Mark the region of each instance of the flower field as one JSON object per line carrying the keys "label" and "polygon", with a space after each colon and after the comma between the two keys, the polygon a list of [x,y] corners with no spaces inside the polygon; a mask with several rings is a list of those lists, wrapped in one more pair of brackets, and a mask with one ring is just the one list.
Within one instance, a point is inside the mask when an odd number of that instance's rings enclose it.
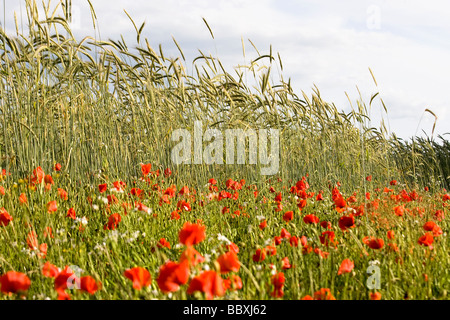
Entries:
{"label": "flower field", "polygon": [[[70,28],[68,7],[62,1],[38,5],[35,0],[24,2],[28,21],[11,33],[0,27],[0,300],[155,300],[448,300],[450,284],[450,216],[450,143],[441,136],[403,141],[385,127],[388,110],[379,91],[372,94],[368,104],[360,98],[344,110],[323,100],[316,86],[309,92],[294,93],[290,79],[283,79],[281,57],[270,47],[260,52],[251,41],[243,51],[246,63],[228,72],[219,59],[202,52],[189,64],[174,38],[180,56],[164,53],[161,47],[154,49],[141,35],[145,22],[138,26],[127,13],[136,31],[136,44],[127,44],[122,36],[117,39],[101,39],[94,7],[90,5],[95,36],[76,37]],[[371,121],[371,109],[379,107],[383,118],[378,129]],[[212,38],[214,33],[204,19]],[[174,157],[174,150],[184,151]]]}
{"label": "flower field", "polygon": [[366,178],[367,192],[356,190],[348,194],[341,193],[339,181],[324,190],[318,190],[304,177],[297,181],[268,180],[264,185],[247,184],[245,180],[216,181],[213,177],[200,189],[174,183],[174,173],[169,169],[152,171],[152,164],[141,164],[141,176],[136,181],[118,180],[96,177],[94,184],[78,186],[65,184],[57,163],[49,173],[38,167],[27,177],[14,182],[4,170],[1,185],[0,237],[3,244],[0,251],[1,285],[2,299],[306,299],[324,300],[347,299],[446,299],[449,284],[448,221],[450,194],[443,192],[432,193],[427,190],[405,190],[400,182],[394,180],[384,187],[371,185],[371,175]]}

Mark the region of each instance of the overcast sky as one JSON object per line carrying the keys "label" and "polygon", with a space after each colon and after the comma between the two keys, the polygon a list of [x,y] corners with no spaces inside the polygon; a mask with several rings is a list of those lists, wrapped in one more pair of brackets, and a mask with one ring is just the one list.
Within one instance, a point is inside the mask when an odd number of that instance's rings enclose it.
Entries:
{"label": "overcast sky", "polygon": [[[372,106],[372,126],[379,127],[381,114],[385,119],[387,128],[405,140],[415,134],[422,135],[422,129],[430,136],[434,119],[432,115],[423,111],[427,108],[432,110],[438,118],[434,135],[450,132],[450,2],[446,0],[417,1],[413,0],[347,0],[343,1],[329,0],[168,0],[161,1],[145,0],[124,1],[120,0],[92,0],[98,20],[101,39],[118,39],[122,33],[129,46],[135,44],[136,35],[133,26],[123,10],[127,11],[139,26],[146,21],[142,37],[147,37],[154,50],[161,44],[165,55],[176,57],[179,53],[172,40],[172,36],[177,40],[186,57],[186,67],[190,72],[193,59],[199,55],[198,50],[219,58],[231,74],[233,67],[247,63],[257,56],[248,39],[253,42],[261,54],[268,54],[271,45],[274,54],[279,53],[282,59],[284,80],[291,78],[294,90],[300,97],[302,90],[310,96],[314,85],[318,87],[323,99],[346,111],[351,110],[345,91],[349,95],[354,105],[359,97],[358,87],[367,105],[372,94],[379,91],[388,109],[388,114],[382,113],[380,102]],[[89,7],[87,0],[72,0],[73,12],[73,28],[76,36],[94,35]],[[13,12],[24,11],[23,1],[6,0],[6,11],[0,17],[8,32],[14,30]],[[212,38],[202,18],[206,19],[214,34]],[[273,81],[279,81],[279,71],[274,68]],[[379,87],[373,82],[369,69],[373,71]],[[244,39],[246,56],[244,60],[241,39]],[[449,140],[450,135],[443,135]]]}

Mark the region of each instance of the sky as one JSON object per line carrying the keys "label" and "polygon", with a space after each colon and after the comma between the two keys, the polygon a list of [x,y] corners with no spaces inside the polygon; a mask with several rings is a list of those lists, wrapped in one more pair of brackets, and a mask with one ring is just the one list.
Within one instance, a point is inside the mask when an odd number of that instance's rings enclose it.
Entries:
{"label": "sky", "polygon": [[[199,55],[199,50],[206,54],[219,58],[229,73],[234,74],[233,68],[246,64],[258,56],[249,39],[261,54],[268,54],[271,46],[273,55],[280,54],[283,70],[277,64],[272,71],[272,81],[278,84],[281,74],[285,81],[290,78],[294,92],[301,97],[302,91],[311,96],[315,85],[324,100],[347,112],[351,110],[348,94],[354,107],[359,98],[368,105],[372,95],[378,91],[387,108],[386,114],[379,100],[375,99],[370,110],[372,126],[379,128],[382,118],[388,131],[407,141],[413,136],[431,136],[435,117],[425,109],[431,110],[438,117],[433,136],[441,135],[450,140],[450,2],[446,0],[417,1],[413,0],[342,0],[172,0],[157,1],[151,0],[92,0],[98,20],[94,31],[88,0],[72,0],[72,28],[77,38],[95,34],[103,40],[125,38],[129,46],[136,45],[136,32],[124,9],[128,12],[138,26],[145,22],[142,35],[158,53],[160,43],[166,56],[179,57],[179,52],[171,38],[175,38],[184,53],[188,72],[192,72],[192,60]],[[0,19],[7,32],[14,32],[14,11],[20,17],[20,12],[24,13],[24,1],[12,0],[2,0]],[[214,35],[213,39],[202,18],[207,21]],[[369,68],[374,74],[377,84],[373,81]],[[245,57],[243,53],[242,39],[245,47]]]}

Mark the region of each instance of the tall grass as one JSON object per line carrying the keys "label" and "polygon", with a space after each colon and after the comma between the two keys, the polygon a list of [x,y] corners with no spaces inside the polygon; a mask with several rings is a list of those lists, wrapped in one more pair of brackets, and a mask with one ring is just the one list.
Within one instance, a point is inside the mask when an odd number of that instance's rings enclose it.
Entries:
{"label": "tall grass", "polygon": [[[140,162],[150,162],[158,168],[174,167],[170,159],[170,152],[175,143],[171,139],[171,132],[182,127],[192,131],[194,120],[202,120],[205,128],[277,128],[281,130],[280,167],[279,176],[288,179],[296,179],[308,173],[318,181],[339,181],[348,186],[363,186],[365,176],[371,174],[382,182],[397,176],[397,160],[405,167],[411,163],[411,158],[399,156],[399,150],[410,151],[394,145],[383,130],[368,126],[371,104],[381,97],[375,94],[367,107],[361,100],[357,102],[357,108],[346,114],[334,105],[323,101],[317,87],[310,93],[295,94],[289,80],[285,82],[281,74],[278,84],[271,82],[274,64],[282,65],[279,55],[275,57],[271,52],[257,56],[246,66],[228,72],[217,58],[201,54],[192,61],[193,74],[187,74],[182,49],[178,46],[181,57],[174,58],[165,56],[161,47],[155,50],[141,36],[144,25],[138,26],[131,20],[137,31],[137,43],[132,46],[126,44],[124,38],[105,40],[89,37],[78,40],[73,35],[68,22],[67,6],[58,5],[54,11],[44,4],[44,17],[39,16],[36,1],[26,0],[28,28],[23,34],[17,24],[15,36],[0,30],[0,147],[2,167],[18,175],[25,175],[38,165],[48,169],[56,162],[62,162],[67,179],[87,181],[95,173],[113,177],[137,177]],[[251,180],[261,179],[257,165],[182,165],[176,168],[178,176],[195,183],[204,184],[209,177],[246,177]],[[439,174],[443,172],[428,171],[433,160],[427,158],[426,173]],[[252,76],[256,86],[248,87],[244,78]],[[95,27],[95,12],[92,7],[92,17]],[[417,165],[416,174],[423,168]],[[417,155],[408,153],[413,158]]]}

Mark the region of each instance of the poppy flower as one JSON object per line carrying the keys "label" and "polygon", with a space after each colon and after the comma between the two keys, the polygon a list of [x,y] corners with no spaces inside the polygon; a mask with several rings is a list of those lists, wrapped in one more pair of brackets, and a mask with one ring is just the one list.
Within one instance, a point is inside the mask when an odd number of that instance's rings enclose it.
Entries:
{"label": "poppy flower", "polygon": [[318,217],[312,214],[308,214],[310,215],[305,215],[303,219],[303,221],[307,224],[316,224],[320,222],[318,221],[320,221]]}
{"label": "poppy flower", "polygon": [[374,250],[381,249],[384,245],[384,240],[380,238],[377,238],[371,237],[370,240],[368,236],[367,236],[362,239],[363,243],[364,243],[370,247],[372,249],[376,249]]}
{"label": "poppy flower", "polygon": [[67,289],[68,288],[68,284],[78,283],[79,280],[77,279],[75,273],[68,267],[70,266],[66,266],[65,269],[58,273],[58,274],[55,278],[54,283],[54,287],[56,291],[63,291]]}
{"label": "poppy flower", "polygon": [[433,236],[438,236],[442,234],[443,234],[443,232],[441,228],[435,223],[433,221],[429,221],[424,224],[423,229],[426,231],[431,231],[433,234]]}
{"label": "poppy flower", "polygon": [[324,231],[326,232],[322,232],[321,236],[319,236],[319,239],[322,244],[326,246],[331,245],[329,244],[336,245],[335,237],[335,233],[332,231]]}
{"label": "poppy flower", "polygon": [[291,234],[284,228],[282,228],[280,235],[283,238],[289,239],[291,236]]}
{"label": "poppy flower", "polygon": [[57,211],[57,204],[56,200],[54,200],[47,203],[47,212],[49,213],[53,213]]}
{"label": "poppy flower", "polygon": [[31,182],[34,184],[41,184],[41,183],[44,178],[45,174],[42,168],[40,166],[33,170],[33,175],[31,179]]}
{"label": "poppy flower", "polygon": [[311,295],[307,295],[305,296],[300,300],[314,300],[313,297],[309,296]]}
{"label": "poppy flower", "polygon": [[405,208],[403,205],[401,206],[397,206],[393,208],[395,215],[399,216],[403,216]]}
{"label": "poppy flower", "polygon": [[327,221],[321,221],[320,223],[321,227],[329,229],[333,228],[332,227],[332,226],[331,222]]}
{"label": "poppy flower", "polygon": [[236,254],[239,253],[239,247],[234,243],[232,242],[226,245],[226,250],[235,252]]}
{"label": "poppy flower", "polygon": [[84,276],[80,278],[80,289],[84,292],[86,292],[92,295],[93,293],[94,295],[96,291],[100,289],[100,283],[96,281],[93,277],[89,276]]}
{"label": "poppy flower", "polygon": [[166,168],[164,171],[164,176],[167,177],[171,176],[172,172],[170,168]]}
{"label": "poppy flower", "polygon": [[30,250],[35,250],[37,249],[39,245],[37,235],[35,231],[32,231],[28,233],[26,241]]}
{"label": "poppy flower", "polygon": [[266,246],[265,250],[266,252],[269,256],[273,256],[276,255],[277,250],[275,246]]}
{"label": "poppy flower", "polygon": [[62,167],[63,166],[59,163],[56,163],[54,166],[54,171],[61,171]]}
{"label": "poppy flower", "polygon": [[8,294],[20,292],[26,292],[30,286],[31,282],[27,275],[23,273],[14,271],[9,271],[0,277],[0,289],[2,293]]}
{"label": "poppy flower", "polygon": [[169,219],[174,220],[179,220],[181,216],[180,216],[179,212],[180,212],[179,210],[175,210],[171,212],[171,218]]}
{"label": "poppy flower", "polygon": [[265,220],[263,221],[259,224],[259,228],[262,230],[267,227],[267,221]]}
{"label": "poppy flower", "polygon": [[391,240],[395,238],[395,234],[393,230],[389,230],[388,232],[387,230],[387,238]]}
{"label": "poppy flower", "polygon": [[351,214],[348,216],[342,216],[339,220],[339,228],[343,231],[344,231],[350,228],[354,228],[355,226],[355,220],[353,215]]}
{"label": "poppy flower", "polygon": [[433,248],[432,244],[434,240],[433,235],[431,232],[427,232],[427,233],[419,238],[418,242],[420,245],[427,246],[431,249]]}
{"label": "poppy flower", "polygon": [[224,254],[223,254],[217,258],[217,262],[219,265],[221,274],[225,274],[229,272],[238,272],[240,268],[240,263],[238,259],[237,255],[234,251],[230,251]]}
{"label": "poppy flower", "polygon": [[26,204],[27,202],[27,198],[25,194],[26,193],[21,193],[19,197],[19,200],[20,204]]}
{"label": "poppy flower", "polygon": [[194,293],[192,292],[199,291],[205,293],[206,299],[211,300],[215,296],[223,296],[225,293],[225,291],[223,283],[223,279],[215,271],[209,270],[211,271],[205,271],[192,279],[187,290],[188,295]]}
{"label": "poppy flower", "polygon": [[189,278],[189,264],[188,260],[184,260],[179,263],[170,261],[169,261],[160,267],[158,276],[156,280],[159,287],[164,293],[173,292],[177,291],[181,285],[186,284]]}
{"label": "poppy flower", "polygon": [[98,187],[100,193],[103,193],[107,191],[108,186],[105,182],[104,184],[99,184]]}
{"label": "poppy flower", "polygon": [[2,186],[0,186],[0,194],[5,195],[5,188]]}
{"label": "poppy flower", "polygon": [[298,237],[294,236],[292,236],[291,238],[290,236],[289,242],[291,246],[296,247],[298,246]]}
{"label": "poppy flower", "polygon": [[59,273],[59,268],[47,261],[42,268],[42,274],[46,277],[52,278],[56,278]]}
{"label": "poppy flower", "polygon": [[157,246],[158,248],[162,248],[165,247],[169,249],[171,248],[170,242],[165,239],[166,238],[162,238],[158,241]]}
{"label": "poppy flower", "polygon": [[133,267],[135,268],[128,269],[124,272],[124,276],[131,280],[133,284],[133,288],[137,290],[141,290],[144,287],[148,287],[151,283],[151,276],[149,272],[149,271],[144,268],[140,267]]}
{"label": "poppy flower", "polygon": [[338,275],[340,275],[344,273],[348,273],[352,271],[354,267],[354,262],[349,259],[344,259],[341,263],[340,267],[338,271]]}
{"label": "poppy flower", "polygon": [[76,218],[76,213],[74,208],[69,208],[67,213],[66,216],[67,217],[68,217],[75,220]]}
{"label": "poppy flower", "polygon": [[141,164],[141,171],[143,176],[146,177],[151,171],[151,169],[152,165],[150,164]]}
{"label": "poppy flower", "polygon": [[284,294],[283,289],[285,281],[285,278],[284,273],[280,272],[271,277],[271,280],[272,284],[274,287],[273,291],[271,292],[271,296],[277,298],[282,298]]}
{"label": "poppy flower", "polygon": [[293,211],[288,211],[284,213],[283,218],[284,221],[288,222],[292,220],[293,220]]}
{"label": "poppy flower", "polygon": [[65,189],[59,188],[57,190],[59,197],[63,200],[68,200],[68,195],[67,191],[63,190]]}
{"label": "poppy flower", "polygon": [[323,199],[323,194],[322,193],[318,193],[316,197],[316,201],[322,201]]}
{"label": "poppy flower", "polygon": [[370,181],[368,182],[372,181],[372,175],[370,175],[366,177],[366,181]]}
{"label": "poppy flower", "polygon": [[297,205],[300,211],[302,211],[302,209],[306,207],[307,203],[307,200],[305,199],[301,199]]}
{"label": "poppy flower", "polygon": [[178,201],[177,205],[177,209],[187,211],[191,211],[191,208],[190,203],[184,200],[179,200],[181,201]]}
{"label": "poppy flower", "polygon": [[205,231],[206,227],[203,225],[197,224],[193,224],[189,222],[185,222],[182,228],[179,233],[179,239],[180,243],[184,244],[187,246],[195,245],[199,243],[205,239],[206,235]]}
{"label": "poppy flower", "polygon": [[370,300],[381,300],[381,293],[377,292],[371,292],[370,295]]}
{"label": "poppy flower", "polygon": [[314,295],[314,300],[336,300],[334,296],[331,294],[330,289],[326,288],[321,288],[321,289],[315,292]]}
{"label": "poppy flower", "polygon": [[285,257],[281,260],[282,264],[282,269],[290,269],[292,267],[289,261],[289,258],[287,257]]}
{"label": "poppy flower", "polygon": [[0,226],[7,226],[13,219],[11,215],[9,215],[9,214],[4,208],[0,208]]}
{"label": "poppy flower", "polygon": [[336,211],[341,212],[347,207],[347,204],[343,197],[341,195],[334,199],[333,198],[334,202]]}
{"label": "poppy flower", "polygon": [[54,183],[53,179],[51,175],[45,175],[44,178],[44,182],[45,184],[49,184],[53,185]]}
{"label": "poppy flower", "polygon": [[188,246],[183,252],[180,257],[179,261],[182,262],[186,260],[187,261],[189,266],[194,266],[205,261],[205,259],[194,247],[190,246]]}
{"label": "poppy flower", "polygon": [[238,275],[232,274],[228,279],[224,279],[223,281],[225,290],[229,290],[229,289],[233,291],[235,290],[239,290],[243,288],[243,285],[242,280]]}
{"label": "poppy flower", "polygon": [[266,253],[265,249],[263,249],[259,248],[259,250],[258,248],[253,256],[252,255],[252,260],[255,262],[260,262],[266,259]]}

